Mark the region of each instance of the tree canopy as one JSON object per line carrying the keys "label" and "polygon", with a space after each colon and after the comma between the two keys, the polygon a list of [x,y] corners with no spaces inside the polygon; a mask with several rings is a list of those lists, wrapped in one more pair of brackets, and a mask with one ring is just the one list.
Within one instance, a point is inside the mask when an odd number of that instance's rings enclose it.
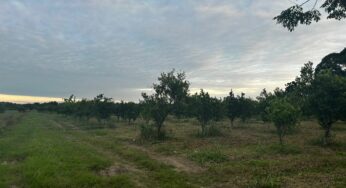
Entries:
{"label": "tree canopy", "polygon": [[[279,15],[273,18],[279,24],[281,24],[291,32],[300,24],[310,25],[312,22],[316,22],[320,21],[322,15],[319,9],[318,11],[318,5],[322,9],[327,13],[327,19],[331,19],[340,20],[346,18],[346,0],[324,0],[320,6],[318,0],[305,0],[304,2],[299,4],[297,3],[287,9],[282,11]],[[312,7],[305,7],[305,9],[309,9],[304,11],[304,8],[308,2],[313,2]]]}

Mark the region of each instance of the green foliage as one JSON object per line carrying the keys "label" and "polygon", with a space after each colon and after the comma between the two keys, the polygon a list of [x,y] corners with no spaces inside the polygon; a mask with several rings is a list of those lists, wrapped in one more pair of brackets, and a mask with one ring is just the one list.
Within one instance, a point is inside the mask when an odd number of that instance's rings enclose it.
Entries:
{"label": "green foliage", "polygon": [[239,111],[240,105],[239,100],[235,97],[233,91],[231,90],[229,94],[230,95],[226,97],[224,101],[225,101],[227,110],[227,116],[230,120],[231,121],[231,125],[233,128],[234,121],[235,119],[240,117],[241,113],[240,109]]}
{"label": "green foliage", "polygon": [[195,109],[196,107],[195,115],[197,119],[200,123],[202,130],[202,135],[207,135],[206,130],[207,132],[207,127],[208,123],[212,120],[216,121],[221,119],[222,115],[222,103],[217,98],[213,98],[207,93],[209,92],[205,92],[201,89],[200,93],[192,96],[194,99]]}
{"label": "green foliage", "polygon": [[302,114],[302,115],[307,116],[311,115],[312,113],[310,106],[310,97],[312,93],[312,83],[314,79],[314,74],[313,63],[309,62],[302,67],[300,73],[300,77],[296,77],[295,81],[289,82],[291,83],[286,84],[285,94],[290,103],[294,105],[296,108],[301,110]]}
{"label": "green foliage", "polygon": [[332,53],[324,57],[320,63],[316,66],[315,74],[318,74],[326,70],[330,70],[334,75],[342,76],[346,77],[346,48],[339,53]]}
{"label": "green foliage", "polygon": [[113,107],[113,103],[111,98],[108,98],[103,95],[104,94],[99,94],[101,95],[96,96],[92,102],[93,102],[93,106],[92,111],[93,116],[97,118],[99,121],[104,120],[108,120],[113,112],[112,111]]}
{"label": "green foliage", "polygon": [[241,117],[242,122],[244,122],[248,119],[251,118],[255,111],[256,107],[256,101],[254,101],[250,98],[246,98],[245,95],[245,93],[241,93],[241,95],[239,96],[237,96],[238,102],[239,103],[238,110],[240,114],[240,119]]}
{"label": "green foliage", "polygon": [[0,106],[0,113],[4,113],[5,111],[5,109],[3,105],[1,103]]}
{"label": "green foliage", "polygon": [[333,74],[331,70],[325,70],[315,75],[315,79],[312,86],[313,90],[311,98],[311,102],[312,108],[314,114],[318,119],[320,124],[325,131],[325,144],[327,144],[329,138],[332,125],[338,120],[345,118],[346,94],[346,78],[338,75]]}
{"label": "green foliage", "polygon": [[175,72],[174,68],[171,72],[165,73],[161,73],[160,77],[158,79],[159,83],[158,84],[154,84],[153,87],[156,92],[161,94],[167,96],[169,102],[172,106],[171,113],[172,113],[178,117],[183,115],[184,111],[184,109],[183,109],[186,98],[188,95],[190,83],[186,80],[186,76],[184,72],[180,72],[176,73]]}
{"label": "green foliage", "polygon": [[286,10],[282,11],[280,15],[273,18],[277,21],[277,24],[282,24],[284,28],[285,26],[289,31],[293,31],[295,27],[299,24],[303,24],[310,25],[313,21],[318,22],[320,19],[321,13],[317,10],[310,10],[305,12],[303,11],[303,7],[299,5],[296,5],[291,7]]}
{"label": "green foliage", "polygon": [[188,156],[190,160],[191,160],[203,165],[211,163],[221,163],[225,162],[229,160],[227,155],[222,152],[219,148],[216,148],[212,149],[196,150]]}
{"label": "green foliage", "polygon": [[278,134],[280,140],[280,144],[283,144],[283,137],[291,127],[295,125],[298,121],[298,117],[299,113],[297,109],[295,109],[295,107],[289,103],[284,99],[276,99],[271,102],[269,109],[270,118],[271,120],[274,124],[277,130],[277,134]]}
{"label": "green foliage", "polygon": [[149,96],[144,93],[142,93],[142,97],[144,98],[144,103],[146,103],[149,107],[149,113],[151,118],[154,122],[155,127],[156,125],[157,131],[157,137],[158,139],[162,139],[164,138],[164,134],[162,131],[163,124],[168,115],[170,111],[170,108],[167,96],[164,95],[159,93],[154,94]]}
{"label": "green foliage", "polygon": [[[285,10],[281,12],[281,14],[273,18],[276,20],[278,24],[281,24],[290,31],[292,31],[300,24],[310,25],[313,21],[318,22],[321,18],[321,14],[319,10],[315,9],[317,5],[318,1],[314,0],[315,2],[313,6],[313,7],[306,11],[304,11],[303,7],[304,5],[313,0],[308,0],[303,3],[292,6]],[[333,19],[340,20],[346,18],[346,2],[343,0],[325,0],[323,4],[319,7],[323,9],[324,9],[327,14],[327,19]]]}
{"label": "green foliage", "polygon": [[257,109],[262,121],[265,123],[269,122],[270,120],[270,116],[268,111],[270,104],[271,100],[275,99],[275,96],[271,93],[266,91],[266,89],[263,89],[260,94],[261,95],[257,97],[258,103]]}

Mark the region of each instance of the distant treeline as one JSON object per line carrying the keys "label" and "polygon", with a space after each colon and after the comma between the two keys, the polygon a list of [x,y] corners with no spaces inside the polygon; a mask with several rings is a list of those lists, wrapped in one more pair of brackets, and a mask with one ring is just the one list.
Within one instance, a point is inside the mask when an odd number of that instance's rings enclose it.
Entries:
{"label": "distant treeline", "polygon": [[81,119],[86,119],[95,118],[100,121],[107,121],[112,115],[129,122],[134,121],[139,117],[149,124],[151,122],[157,129],[157,137],[160,138],[162,133],[161,129],[167,116],[170,114],[178,118],[189,118],[194,117],[199,121],[202,129],[202,134],[208,134],[208,126],[210,121],[218,121],[228,117],[232,126],[235,119],[239,119],[244,122],[253,117],[257,117],[266,122],[273,122],[277,129],[280,141],[290,127],[296,124],[303,118],[308,118],[313,117],[318,119],[319,123],[325,131],[325,141],[329,138],[332,125],[339,120],[346,121],[346,48],[340,53],[334,53],[323,58],[321,63],[314,68],[311,62],[305,64],[301,69],[300,75],[294,81],[287,83],[284,89],[277,88],[272,92],[267,92],[265,88],[256,99],[245,96],[245,92],[235,96],[232,89],[227,97],[219,98],[212,97],[202,89],[198,93],[190,94],[189,89],[190,83],[186,80],[186,76],[184,72],[177,72],[173,70],[167,73],[162,73],[158,78],[158,83],[153,84],[153,94],[142,93],[143,99],[137,103],[131,102],[115,102],[101,94],[92,99],[86,99],[76,100],[76,96],[72,95],[61,103],[53,102],[28,104],[18,105],[20,104],[2,103],[0,106],[0,111],[7,109],[14,109],[20,111],[35,110],[49,112],[54,112],[75,117]]}

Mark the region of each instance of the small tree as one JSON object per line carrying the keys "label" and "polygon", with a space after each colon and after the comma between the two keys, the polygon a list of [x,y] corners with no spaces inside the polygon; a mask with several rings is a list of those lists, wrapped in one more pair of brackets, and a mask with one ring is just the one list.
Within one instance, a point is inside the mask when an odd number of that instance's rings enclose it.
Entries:
{"label": "small tree", "polygon": [[130,125],[131,120],[132,121],[135,121],[139,115],[139,109],[136,103],[132,102],[129,102],[125,104],[125,117],[127,120]]}
{"label": "small tree", "polygon": [[346,78],[341,76],[335,75],[329,70],[325,70],[315,75],[315,79],[312,86],[311,107],[315,116],[317,117],[321,126],[325,130],[324,139],[324,144],[328,144],[330,136],[330,132],[333,124],[338,120],[344,119],[346,115],[345,116],[346,96]]}
{"label": "small tree", "polygon": [[282,146],[283,142],[283,137],[290,128],[290,127],[295,125],[298,121],[298,112],[295,108],[294,106],[289,103],[284,99],[276,99],[272,101],[271,100],[270,109],[269,107],[270,118],[271,120],[274,124],[277,130],[277,133],[279,137],[280,143]]}
{"label": "small tree", "polygon": [[221,110],[222,112],[222,107],[221,103],[218,99],[210,97],[211,96],[207,93],[209,92],[204,92],[202,88],[199,94],[197,94],[193,95],[195,107],[196,108],[195,115],[197,119],[200,123],[202,131],[202,135],[204,136],[208,134],[207,129],[208,122],[211,120],[217,120],[221,119],[222,115]]}
{"label": "small tree", "polygon": [[150,116],[154,122],[155,127],[156,125],[157,131],[157,138],[159,139],[163,139],[164,137],[164,135],[161,130],[164,124],[164,122],[168,115],[170,110],[169,101],[168,103],[168,98],[164,95],[156,94],[158,93],[149,96],[145,93],[142,93],[142,96],[144,100],[143,102],[147,104],[149,108],[149,112]]}
{"label": "small tree", "polygon": [[93,116],[95,116],[100,123],[101,121],[102,120],[108,120],[113,112],[113,103],[111,98],[108,98],[103,95],[104,94],[100,94],[94,98],[93,101]]}
{"label": "small tree", "polygon": [[174,69],[173,70],[167,73],[161,73],[160,77],[158,79],[159,83],[153,85],[154,89],[156,92],[164,95],[168,98],[168,102],[172,105],[172,110],[171,110],[173,114],[179,117],[179,116],[183,115],[184,111],[183,109],[186,98],[188,95],[190,83],[186,80],[186,76],[184,72],[178,72],[176,73]]}
{"label": "small tree", "polygon": [[247,98],[245,97],[245,93],[241,93],[241,95],[239,96],[237,96],[238,104],[239,115],[242,121],[243,122],[244,122],[252,116],[255,108],[255,103],[251,98]]}
{"label": "small tree", "polygon": [[270,91],[269,93],[265,90],[267,89],[263,89],[259,96],[257,97],[258,103],[258,111],[262,121],[265,123],[269,122],[270,120],[270,116],[268,112],[268,109],[270,105],[270,101],[274,99],[274,97]]}
{"label": "small tree", "polygon": [[240,105],[239,101],[234,95],[233,91],[231,90],[229,94],[229,96],[227,96],[225,100],[227,109],[227,116],[231,122],[231,127],[233,127],[235,119],[240,117]]}

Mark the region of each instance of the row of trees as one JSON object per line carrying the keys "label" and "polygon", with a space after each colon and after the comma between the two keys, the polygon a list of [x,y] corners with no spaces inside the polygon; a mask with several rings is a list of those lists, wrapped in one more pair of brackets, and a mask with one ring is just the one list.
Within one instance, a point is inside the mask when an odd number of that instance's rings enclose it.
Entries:
{"label": "row of trees", "polygon": [[287,83],[285,89],[276,89],[272,92],[268,92],[264,89],[256,99],[246,98],[244,92],[236,96],[232,91],[224,99],[212,97],[202,89],[197,93],[193,94],[189,94],[190,83],[186,79],[185,73],[172,71],[167,73],[162,73],[158,79],[158,83],[153,84],[153,94],[142,93],[142,99],[139,103],[129,102],[124,102],[114,103],[111,98],[107,98],[102,93],[91,100],[85,99],[77,100],[73,94],[62,103],[53,102],[41,104],[37,104],[15,105],[14,107],[23,111],[23,109],[36,109],[40,111],[53,111],[61,114],[70,115],[82,119],[86,119],[95,118],[101,122],[106,122],[112,115],[129,122],[134,121],[140,116],[147,124],[152,123],[156,127],[157,133],[157,138],[163,138],[163,134],[162,129],[167,116],[171,114],[178,118],[185,117],[194,117],[200,122],[202,134],[206,135],[211,121],[218,121],[227,116],[230,121],[230,126],[233,126],[235,119],[239,119],[244,122],[248,119],[254,116],[261,118],[265,122],[273,122],[276,127],[281,143],[283,137],[292,126],[298,123],[301,118],[312,117],[317,118],[321,126],[325,131],[325,143],[327,143],[330,136],[330,132],[333,124],[339,120],[346,120],[346,72],[345,68],[346,56],[346,49],[339,53],[331,54],[325,57],[320,64],[313,68],[313,63],[309,62],[302,67],[300,75],[294,81]]}

